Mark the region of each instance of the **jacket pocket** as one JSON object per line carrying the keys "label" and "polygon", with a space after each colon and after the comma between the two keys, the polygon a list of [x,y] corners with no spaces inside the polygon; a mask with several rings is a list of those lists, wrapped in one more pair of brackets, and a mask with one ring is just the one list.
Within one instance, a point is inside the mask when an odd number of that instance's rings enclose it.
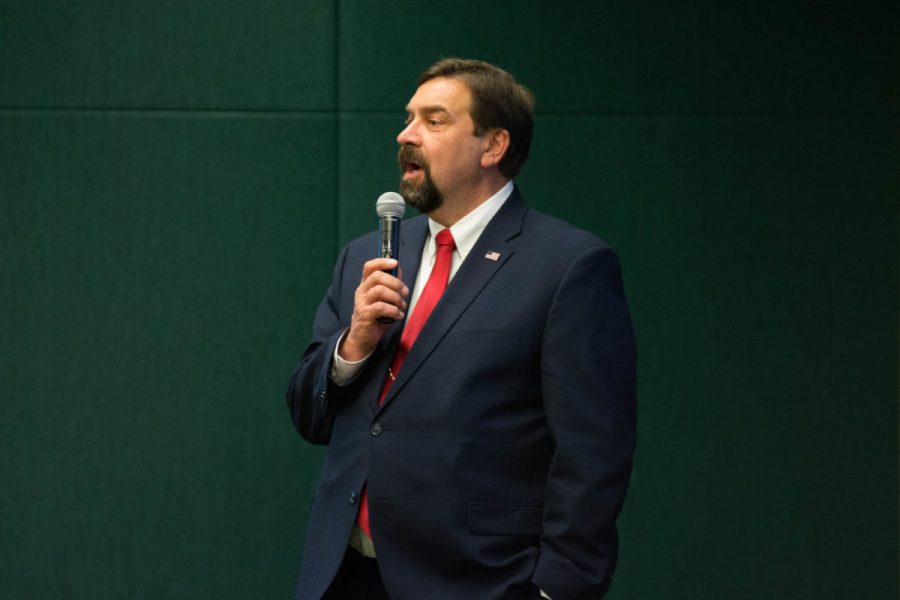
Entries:
{"label": "jacket pocket", "polygon": [[485,535],[539,536],[542,532],[542,525],[543,505],[525,505],[490,503],[469,503],[467,513],[468,527],[469,533]]}

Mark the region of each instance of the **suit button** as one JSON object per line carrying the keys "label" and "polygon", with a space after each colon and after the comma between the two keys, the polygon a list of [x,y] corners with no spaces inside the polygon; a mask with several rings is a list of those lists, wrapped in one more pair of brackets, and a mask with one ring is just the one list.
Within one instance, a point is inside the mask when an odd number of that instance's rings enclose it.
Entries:
{"label": "suit button", "polygon": [[373,424],[372,424],[369,431],[371,435],[376,437],[380,435],[382,433],[383,429],[381,424],[377,422]]}
{"label": "suit button", "polygon": [[348,495],[348,501],[350,504],[354,504],[357,502],[358,498],[358,493],[355,491],[351,491]]}

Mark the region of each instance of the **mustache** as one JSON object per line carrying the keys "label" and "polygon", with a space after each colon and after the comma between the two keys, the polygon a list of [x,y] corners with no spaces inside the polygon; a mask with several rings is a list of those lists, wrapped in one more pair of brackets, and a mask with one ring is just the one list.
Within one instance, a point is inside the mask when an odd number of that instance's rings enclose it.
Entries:
{"label": "mustache", "polygon": [[398,163],[402,170],[408,164],[414,164],[424,169],[428,168],[427,160],[425,158],[414,146],[404,145],[398,151]]}

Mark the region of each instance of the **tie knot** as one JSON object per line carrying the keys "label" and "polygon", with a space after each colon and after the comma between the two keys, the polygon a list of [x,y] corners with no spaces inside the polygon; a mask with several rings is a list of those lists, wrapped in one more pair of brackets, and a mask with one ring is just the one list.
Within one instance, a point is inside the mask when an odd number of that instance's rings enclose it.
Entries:
{"label": "tie knot", "polygon": [[436,238],[436,243],[438,247],[445,246],[449,246],[451,250],[455,248],[455,241],[449,228],[446,228],[437,233]]}

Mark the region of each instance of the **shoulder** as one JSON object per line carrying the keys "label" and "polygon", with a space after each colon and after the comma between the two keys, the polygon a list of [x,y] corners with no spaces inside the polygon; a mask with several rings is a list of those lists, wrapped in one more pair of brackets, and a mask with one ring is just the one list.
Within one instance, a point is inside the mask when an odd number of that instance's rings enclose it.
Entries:
{"label": "shoulder", "polygon": [[345,244],[344,251],[350,253],[357,252],[361,249],[365,248],[371,252],[377,243],[378,239],[378,230],[373,230],[350,241]]}
{"label": "shoulder", "polygon": [[[344,246],[340,255],[339,261],[357,266],[377,256],[380,244],[378,228],[347,242]],[[402,221],[400,230],[401,240],[401,253],[417,244],[416,240],[421,241],[427,228],[427,217],[419,215]],[[419,251],[420,247],[415,249]]]}
{"label": "shoulder", "polygon": [[[427,217],[423,215],[417,215],[417,216],[405,219],[401,221],[401,237],[404,239],[410,236],[427,229]],[[370,250],[378,241],[379,233],[377,228],[346,243],[345,248],[349,250],[353,250],[357,248],[365,248]]]}
{"label": "shoulder", "polygon": [[532,248],[537,248],[547,258],[553,258],[565,262],[570,261],[584,254],[597,252],[614,254],[613,250],[605,240],[593,233],[561,219],[551,216],[529,207],[523,219],[520,245]]}

